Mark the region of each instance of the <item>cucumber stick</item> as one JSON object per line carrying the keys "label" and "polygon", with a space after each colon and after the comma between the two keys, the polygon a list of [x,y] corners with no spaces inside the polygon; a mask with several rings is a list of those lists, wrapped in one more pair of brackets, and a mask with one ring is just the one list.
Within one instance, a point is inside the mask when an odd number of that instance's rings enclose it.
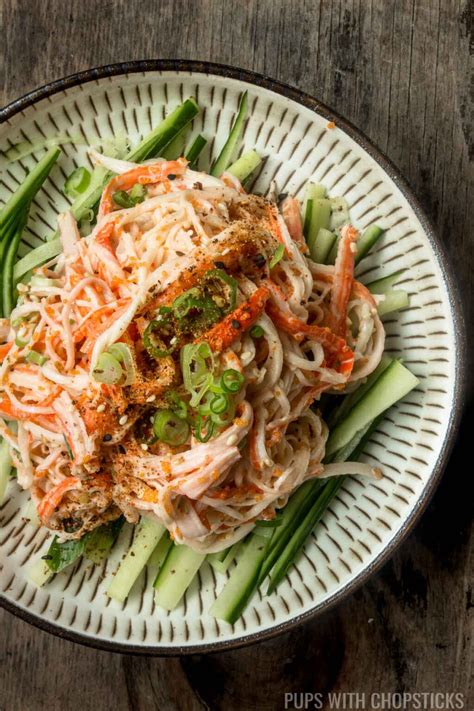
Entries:
{"label": "cucumber stick", "polygon": [[385,293],[383,300],[377,305],[377,309],[379,316],[385,315],[409,306],[409,296],[407,292],[403,290],[393,290]]}
{"label": "cucumber stick", "polygon": [[310,182],[306,183],[303,205],[303,214],[306,215],[306,211],[307,205],[308,200],[314,200],[321,199],[326,197],[326,189],[323,185]]}
{"label": "cucumber stick", "polygon": [[237,620],[257,586],[263,560],[267,549],[268,539],[257,534],[253,533],[244,544],[235,567],[229,579],[211,607],[209,612],[213,616],[232,624]]}
{"label": "cucumber stick", "polygon": [[310,253],[312,259],[315,259],[314,255],[317,237],[321,229],[328,229],[331,210],[331,205],[330,200],[322,198],[316,199],[309,198],[306,203],[306,207],[303,231]]}
{"label": "cucumber stick", "polygon": [[200,133],[194,140],[190,147],[186,152],[185,156],[189,163],[191,168],[195,167],[200,154],[206,145],[207,141]]}
{"label": "cucumber stick", "polygon": [[219,155],[211,167],[210,174],[215,177],[220,177],[231,163],[233,155],[237,148],[241,135],[247,112],[248,95],[245,91],[241,98],[237,115],[232,127],[228,138]]}
{"label": "cucumber stick", "polygon": [[329,254],[336,240],[336,234],[322,227],[318,232],[311,256],[313,260],[319,264],[325,264]]}
{"label": "cucumber stick", "polygon": [[[147,564],[149,568],[153,568],[157,570],[161,567],[167,556],[170,549],[173,544],[167,532],[162,537],[153,551],[149,559]],[[156,572],[155,575],[156,578]]]}
{"label": "cucumber stick", "polygon": [[154,584],[155,592],[155,601],[158,606],[170,611],[174,609],[178,604],[204,561],[206,554],[197,552],[187,546],[181,545],[173,545],[170,549],[165,561],[160,570]]}
{"label": "cucumber stick", "polygon": [[47,242],[46,242],[28,253],[16,263],[13,274],[15,282],[19,280],[27,273],[58,255],[61,251],[62,247],[60,238],[59,237]]}
{"label": "cucumber stick", "polygon": [[227,168],[227,172],[230,173],[242,183],[247,179],[260,164],[262,160],[258,153],[254,150],[244,153],[240,158]]}
{"label": "cucumber stick", "polygon": [[345,225],[350,223],[349,209],[348,204],[346,199],[341,197],[336,197],[334,198],[330,198],[331,212],[329,223],[329,230],[334,231]]}
{"label": "cucumber stick", "polygon": [[238,557],[241,546],[241,542],[240,541],[227,549],[215,554],[209,554],[207,557],[208,562],[218,573],[223,574],[225,573],[235,558]]}
{"label": "cucumber stick", "polygon": [[399,281],[399,277],[403,274],[405,270],[401,269],[387,276],[367,284],[366,285],[370,292],[374,294],[385,294],[388,292],[393,290],[393,286]]}
{"label": "cucumber stick", "polygon": [[331,412],[329,417],[325,418],[327,425],[331,431],[353,408],[376,382],[381,374],[386,370],[394,360],[384,354],[381,359],[376,369],[367,377],[366,382],[362,384],[353,392],[344,397],[340,405]]}
{"label": "cucumber stick", "polygon": [[38,587],[42,587],[44,585],[53,577],[54,573],[50,569],[46,561],[40,558],[33,564],[28,574],[28,580]]}
{"label": "cucumber stick", "polygon": [[10,449],[7,441],[2,438],[0,442],[0,506],[4,499],[11,471],[12,462],[10,454]]}
{"label": "cucumber stick", "polygon": [[[360,261],[374,245],[383,234],[384,230],[376,225],[372,225],[365,230],[357,241],[357,250],[355,258],[355,264],[357,265]],[[338,246],[338,240],[333,246],[328,256],[327,261],[328,264],[334,264],[337,256]]]}
{"label": "cucumber stick", "polygon": [[292,564],[298,551],[305,542],[311,532],[326,510],[341,484],[342,477],[337,477],[329,481],[320,489],[319,494],[312,506],[300,522],[295,532],[278,558],[272,570],[267,594],[272,593],[283,578]]}
{"label": "cucumber stick", "polygon": [[15,218],[20,210],[28,206],[32,199],[43,183],[59,156],[61,152],[59,148],[51,148],[30,172],[25,177],[19,187],[11,196],[0,212],[0,232],[3,237],[3,231]]}
{"label": "cucumber stick", "polygon": [[375,244],[383,234],[384,230],[377,225],[371,225],[362,234],[357,242],[357,250],[355,260],[355,264],[358,264],[359,262]]}
{"label": "cucumber stick", "polygon": [[[300,519],[310,509],[318,490],[322,486],[321,482],[312,480],[304,483],[291,497],[281,514],[282,519],[280,525],[275,528],[274,532],[269,544],[268,551],[260,572],[260,583],[270,570],[287,543],[291,538],[297,526]],[[258,530],[254,533],[258,536]]]}
{"label": "cucumber stick", "polygon": [[419,383],[418,379],[398,361],[393,361],[384,371],[374,385],[367,393],[351,410],[346,418],[341,421],[330,434],[326,447],[326,457],[334,454],[348,443],[358,432],[409,392]]}
{"label": "cucumber stick", "polygon": [[124,601],[128,595],[131,589],[151,555],[158,542],[165,531],[165,527],[161,524],[148,518],[142,517],[136,528],[133,542],[126,555],[120,564],[110,585],[107,591],[108,596],[120,602]]}

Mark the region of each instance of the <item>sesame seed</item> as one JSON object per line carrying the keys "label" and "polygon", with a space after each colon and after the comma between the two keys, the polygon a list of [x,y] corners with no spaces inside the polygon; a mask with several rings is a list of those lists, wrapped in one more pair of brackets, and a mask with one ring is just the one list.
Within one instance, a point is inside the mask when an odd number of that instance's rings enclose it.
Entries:
{"label": "sesame seed", "polygon": [[252,355],[250,351],[246,351],[242,353],[240,357],[243,359],[247,359],[248,358]]}
{"label": "sesame seed", "polygon": [[148,449],[148,444],[144,443],[143,442],[140,446],[143,451],[147,451]]}
{"label": "sesame seed", "polygon": [[150,403],[156,400],[156,395],[150,395],[146,400],[147,403]]}
{"label": "sesame seed", "polygon": [[226,441],[227,446],[233,446],[237,441],[237,435],[235,434],[233,434],[229,436]]}
{"label": "sesame seed", "polygon": [[122,426],[126,424],[128,420],[128,416],[127,415],[123,415],[119,420],[119,424]]}
{"label": "sesame seed", "polygon": [[99,412],[100,413],[105,411],[105,404],[103,403],[97,407],[97,412]]}

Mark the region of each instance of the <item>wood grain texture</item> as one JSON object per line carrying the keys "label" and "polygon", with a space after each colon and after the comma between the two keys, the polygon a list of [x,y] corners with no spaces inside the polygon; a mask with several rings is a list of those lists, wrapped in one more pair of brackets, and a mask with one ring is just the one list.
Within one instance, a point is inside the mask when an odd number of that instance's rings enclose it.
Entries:
{"label": "wood grain texture", "polygon": [[[71,4],[62,0],[0,0],[0,22],[4,43],[0,58],[0,100],[2,104],[49,80],[96,65],[139,58],[182,57],[224,62],[260,71],[312,93],[357,125],[390,157],[408,179],[434,223],[451,257],[466,307],[466,324],[473,325],[474,238],[472,233],[474,158],[472,71],[474,22],[472,5],[462,0],[239,0],[83,0]],[[88,710],[263,709],[283,709],[285,691],[463,692],[466,710],[474,707],[472,684],[473,568],[472,501],[462,495],[469,472],[465,464],[470,430],[467,419],[443,481],[429,509],[413,535],[380,573],[338,608],[280,638],[244,650],[182,659],[151,659],[127,657],[87,649],[43,633],[1,612],[0,711]],[[473,376],[466,399],[472,416]]]}

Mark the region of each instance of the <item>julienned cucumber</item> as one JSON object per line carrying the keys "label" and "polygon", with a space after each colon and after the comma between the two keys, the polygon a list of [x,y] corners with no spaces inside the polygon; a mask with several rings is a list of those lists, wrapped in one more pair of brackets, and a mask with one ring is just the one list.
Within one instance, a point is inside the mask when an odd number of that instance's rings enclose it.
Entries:
{"label": "julienned cucumber", "polygon": [[[357,266],[358,263],[374,245],[385,231],[377,225],[371,225],[362,234],[357,242],[357,250],[355,258],[355,263]],[[339,239],[334,244],[327,258],[327,264],[334,264],[337,256]]]}
{"label": "julienned cucumber", "polygon": [[379,377],[390,365],[393,361],[393,359],[384,354],[376,369],[369,375],[365,383],[361,384],[354,392],[344,397],[340,405],[331,411],[330,415],[326,418],[326,423],[331,431],[352,409],[362,398],[375,383]]}
{"label": "julienned cucumber", "polygon": [[[291,497],[281,514],[282,518],[282,522],[274,531],[269,545],[268,552],[260,572],[259,583],[263,580],[271,569],[283,549],[291,538],[297,526],[301,516],[304,516],[311,506],[316,496],[318,491],[322,486],[321,482],[312,480],[304,483]],[[260,534],[256,528],[255,535]]]}
{"label": "julienned cucumber", "polygon": [[62,250],[60,237],[49,241],[32,250],[16,263],[13,274],[15,281],[19,280],[27,273],[58,255]]}
{"label": "julienned cucumber", "polygon": [[51,148],[45,155],[29,173],[24,178],[20,186],[13,194],[1,210],[0,215],[0,233],[3,237],[3,229],[17,216],[18,211],[28,207],[32,199],[43,183],[61,152],[59,148]]}
{"label": "julienned cucumber", "polygon": [[200,154],[206,145],[208,141],[200,133],[194,140],[190,147],[187,151],[185,155],[186,158],[189,162],[191,168],[195,167]]}
{"label": "julienned cucumber", "polygon": [[349,209],[348,204],[346,199],[341,197],[336,197],[334,198],[330,198],[331,212],[329,223],[329,229],[333,231],[338,229],[344,225],[350,223]]}
{"label": "julienned cucumber", "polygon": [[103,524],[91,532],[90,536],[85,545],[83,557],[96,564],[98,564],[107,557],[116,541],[125,521],[123,516],[113,521]]}
{"label": "julienned cucumber", "polygon": [[272,570],[267,594],[273,592],[276,587],[286,574],[300,548],[305,542],[311,532],[324,513],[335,494],[341,483],[338,477],[326,483],[322,488],[312,506],[302,520],[286,546],[277,560]]}
{"label": "julienned cucumber", "polygon": [[393,290],[385,293],[383,300],[378,303],[377,308],[378,314],[381,316],[405,308],[409,306],[409,296],[407,292],[403,290]]}
{"label": "julienned cucumber", "polygon": [[218,573],[223,574],[226,572],[232,562],[239,554],[241,543],[240,541],[229,548],[219,553],[214,554],[210,554],[206,557],[209,563]]}
{"label": "julienned cucumber", "polygon": [[377,225],[372,225],[365,230],[357,242],[357,250],[355,260],[355,264],[358,264],[359,262],[375,244],[383,234],[384,230]]}
{"label": "julienned cucumber", "polygon": [[213,616],[232,624],[238,619],[254,590],[259,578],[261,566],[267,550],[268,538],[260,536],[256,531],[244,543],[236,565],[229,579],[211,607],[209,612]]}
{"label": "julienned cucumber", "polygon": [[184,545],[173,545],[170,550],[159,572],[154,584],[155,592],[155,601],[157,605],[167,610],[173,610],[180,601],[186,590],[204,561],[206,554],[200,553]]}
{"label": "julienned cucumber", "polygon": [[49,581],[53,577],[54,573],[50,569],[46,561],[41,558],[35,561],[28,574],[28,580],[38,587],[41,587]]}
{"label": "julienned cucumber", "polygon": [[323,198],[317,199],[309,198],[306,203],[306,208],[303,231],[310,253],[312,259],[315,259],[314,255],[315,251],[316,240],[321,229],[327,229],[329,225],[329,221],[331,210],[331,204],[329,200]]}
{"label": "julienned cucumber", "polygon": [[310,182],[306,183],[303,205],[303,213],[306,217],[306,209],[308,200],[314,200],[321,199],[326,197],[326,189],[323,185]]}
{"label": "julienned cucumber", "polygon": [[340,422],[330,434],[326,447],[326,456],[333,454],[344,447],[358,432],[365,427],[380,414],[402,398],[418,384],[418,379],[398,361],[394,361],[384,371],[374,385],[367,393],[353,408],[345,419]]}
{"label": "julienned cucumber", "polygon": [[325,264],[329,254],[336,240],[336,234],[324,228],[321,228],[318,233],[311,255],[314,261],[320,264]]}
{"label": "julienned cucumber", "polygon": [[263,160],[255,150],[252,150],[242,155],[240,158],[227,168],[227,172],[230,173],[242,183],[253,173]]}
{"label": "julienned cucumber", "polygon": [[125,557],[120,564],[118,569],[107,591],[108,596],[120,602],[124,601],[148,560],[161,537],[165,531],[165,527],[161,524],[148,518],[142,517],[135,530],[135,535],[131,546]]}
{"label": "julienned cucumber", "polygon": [[405,271],[403,268],[387,276],[367,284],[366,285],[370,292],[374,294],[385,294],[388,292],[393,290],[394,285],[398,282],[400,277]]}
{"label": "julienned cucumber", "polygon": [[211,167],[210,174],[215,177],[220,177],[231,163],[233,155],[237,147],[240,138],[247,112],[247,92],[244,92],[241,98],[237,115],[232,127],[228,138],[219,155]]}
{"label": "julienned cucumber", "polygon": [[10,450],[8,442],[1,438],[0,445],[0,506],[3,502],[10,476],[12,462],[10,454]]}
{"label": "julienned cucumber", "polygon": [[155,576],[161,566],[164,562],[173,543],[169,536],[170,535],[166,532],[162,537],[155,548],[146,565],[151,569],[151,568],[155,569]]}

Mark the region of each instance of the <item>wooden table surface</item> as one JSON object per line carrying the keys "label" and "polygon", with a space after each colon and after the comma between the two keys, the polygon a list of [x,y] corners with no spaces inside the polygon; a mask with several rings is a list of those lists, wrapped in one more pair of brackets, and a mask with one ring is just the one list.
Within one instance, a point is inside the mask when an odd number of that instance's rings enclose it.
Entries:
{"label": "wooden table surface", "polygon": [[[466,322],[472,324],[474,255],[472,221],[474,151],[472,77],[474,14],[472,4],[458,0],[223,0],[0,0],[2,50],[0,58],[0,101],[1,105],[48,81],[93,66],[130,59],[182,57],[223,62],[262,72],[312,93],[358,126],[391,158],[411,184],[431,218],[451,258],[466,307]],[[285,692],[456,692],[464,694],[464,709],[474,709],[472,682],[473,553],[472,500],[466,493],[466,480],[472,477],[472,454],[467,465],[468,426],[464,424],[448,469],[430,507],[413,534],[385,567],[341,606],[286,635],[246,649],[207,656],[161,659],[124,656],[87,649],[40,631],[1,611],[0,711],[65,711],[212,709],[284,709]],[[467,402],[472,403],[472,375]]]}

